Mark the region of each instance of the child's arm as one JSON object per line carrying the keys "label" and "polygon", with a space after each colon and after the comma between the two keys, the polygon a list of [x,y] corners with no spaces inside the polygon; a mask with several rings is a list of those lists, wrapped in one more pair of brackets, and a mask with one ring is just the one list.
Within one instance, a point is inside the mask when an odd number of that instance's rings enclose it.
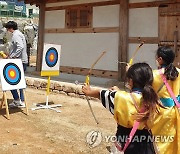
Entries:
{"label": "child's arm", "polygon": [[88,85],[86,85],[82,87],[82,92],[87,96],[94,97],[100,99],[100,90],[98,89],[93,89]]}
{"label": "child's arm", "polygon": [[87,86],[88,85],[82,87],[82,89],[83,93],[87,96],[89,96],[97,98],[101,100],[103,106],[108,110],[114,115],[114,100],[116,92],[117,91],[105,90],[95,89],[91,89],[89,85]]}

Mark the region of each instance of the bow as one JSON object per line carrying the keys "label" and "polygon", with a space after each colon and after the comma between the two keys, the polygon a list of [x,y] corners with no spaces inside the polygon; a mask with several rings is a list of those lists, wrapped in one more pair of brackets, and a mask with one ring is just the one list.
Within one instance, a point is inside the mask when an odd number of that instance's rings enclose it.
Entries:
{"label": "bow", "polygon": [[143,46],[144,42],[145,41],[141,42],[141,43],[136,49],[133,54],[133,55],[128,64],[131,66],[133,64],[133,60],[135,57],[139,49]]}
{"label": "bow", "polygon": [[136,49],[133,54],[132,58],[130,59],[129,63],[125,62],[116,61],[118,62],[116,63],[124,64],[128,66],[129,65],[130,67],[133,63],[133,61],[136,55],[139,50],[143,45],[145,42],[144,41],[142,42],[141,43]]}
{"label": "bow", "polygon": [[[125,62],[121,62],[117,61],[119,62],[117,63],[124,64],[129,67],[133,64],[133,61],[136,55],[139,50],[143,45],[145,42],[144,40],[142,43],[141,41],[141,43],[136,49],[133,54],[132,58],[130,59],[129,63]],[[124,80],[124,85],[127,86],[125,83],[125,82]],[[127,72],[127,67],[126,70]]]}
{"label": "bow", "polygon": [[[106,52],[104,51],[97,59],[92,65],[89,71],[88,72],[88,73],[85,80],[86,85],[89,85],[90,83],[90,79],[91,71],[92,71],[94,67],[97,63],[102,57]],[[86,99],[88,103],[90,110],[97,124],[99,124],[99,123],[92,109],[92,107],[89,100],[87,96],[86,95]]]}

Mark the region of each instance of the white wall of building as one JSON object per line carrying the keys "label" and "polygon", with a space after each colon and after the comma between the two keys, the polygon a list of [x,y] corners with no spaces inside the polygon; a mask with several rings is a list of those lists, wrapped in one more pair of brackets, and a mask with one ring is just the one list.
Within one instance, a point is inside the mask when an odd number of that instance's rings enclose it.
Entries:
{"label": "white wall of building", "polygon": [[110,6],[106,6],[94,7],[93,10],[93,27],[118,27],[119,25],[119,6],[117,5],[112,5]]}
{"label": "white wall of building", "polygon": [[154,8],[142,8],[130,9],[129,14],[129,36],[132,37],[158,37],[158,8],[156,7],[152,7]]}
{"label": "white wall of building", "polygon": [[[56,11],[46,11],[45,16],[45,28],[64,28],[65,26],[65,10],[58,10]],[[54,35],[56,35],[55,33]]]}

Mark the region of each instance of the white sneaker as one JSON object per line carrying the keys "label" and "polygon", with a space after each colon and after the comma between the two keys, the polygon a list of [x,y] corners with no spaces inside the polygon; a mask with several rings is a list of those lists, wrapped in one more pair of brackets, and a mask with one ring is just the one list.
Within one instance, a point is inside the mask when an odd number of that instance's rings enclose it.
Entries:
{"label": "white sneaker", "polygon": [[25,108],[25,102],[24,101],[20,101],[20,105],[17,107],[21,108]]}
{"label": "white sneaker", "polygon": [[25,107],[25,103],[20,100],[13,100],[13,102],[9,104],[9,107],[12,108],[19,108],[17,107],[21,108],[24,108]]}
{"label": "white sneaker", "polygon": [[20,100],[13,100],[12,103],[9,104],[9,107],[12,108],[16,108],[21,105],[20,102]]}

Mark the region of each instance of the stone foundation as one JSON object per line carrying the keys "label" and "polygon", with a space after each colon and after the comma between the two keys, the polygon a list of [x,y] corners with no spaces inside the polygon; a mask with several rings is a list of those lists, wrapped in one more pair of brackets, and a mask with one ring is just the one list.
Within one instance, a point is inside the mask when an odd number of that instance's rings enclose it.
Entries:
{"label": "stone foundation", "polygon": [[[85,98],[85,96],[82,91],[82,85],[77,85],[74,83],[63,82],[59,81],[55,81],[51,80],[50,87],[50,91],[56,93],[67,95],[73,97]],[[31,88],[33,88],[37,89],[46,90],[47,84],[47,80],[38,78],[29,77],[25,77],[27,86]],[[100,87],[99,87],[95,87],[93,88],[100,89]],[[92,99],[97,100],[94,98],[89,98]]]}

